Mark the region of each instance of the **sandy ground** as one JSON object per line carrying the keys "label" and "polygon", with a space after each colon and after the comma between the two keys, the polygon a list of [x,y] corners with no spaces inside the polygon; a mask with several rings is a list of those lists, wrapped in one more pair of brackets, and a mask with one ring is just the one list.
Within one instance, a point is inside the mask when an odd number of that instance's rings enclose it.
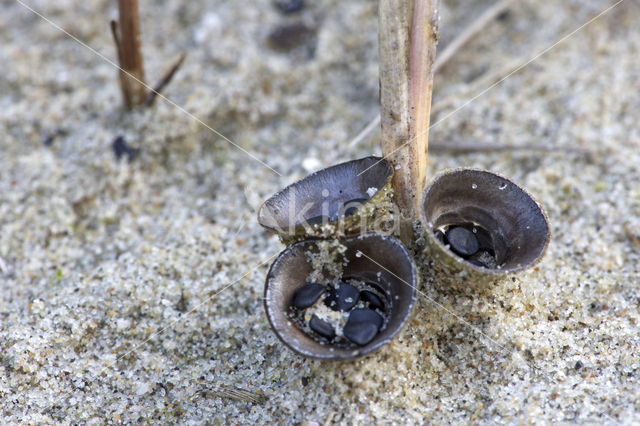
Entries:
{"label": "sandy ground", "polygon": [[[15,1],[3,0],[0,6],[0,415],[7,423],[272,423],[456,422],[503,423],[593,422],[611,424],[640,422],[640,292],[640,248],[628,233],[640,236],[640,95],[640,4],[626,0],[491,89],[500,70],[510,63],[523,64],[603,11],[613,0],[523,1],[463,49],[436,78],[432,140],[447,143],[468,140],[523,147],[554,146],[554,152],[527,150],[457,155],[432,150],[428,176],[445,167],[476,166],[506,174],[538,197],[548,212],[554,235],[544,260],[536,267],[484,293],[454,291],[425,278],[412,319],[394,342],[369,357],[345,364],[302,359],[283,346],[269,328],[262,307],[263,282],[268,265],[284,246],[255,222],[259,202],[283,186],[322,166],[379,152],[379,131],[352,147],[348,143],[378,112],[376,0],[308,0],[302,13],[283,16],[270,1],[140,1],[147,77],[153,82],[182,50],[189,53],[185,64],[166,91],[168,98],[278,172],[267,168],[171,104],[161,100],[151,109],[123,113],[114,67]],[[114,1],[28,1],[28,5],[111,60],[116,57],[107,21],[116,15]],[[490,3],[444,0],[441,48]],[[276,25],[302,22],[308,30],[279,47],[266,41]],[[140,152],[131,162],[116,160],[111,144],[119,135]]]}

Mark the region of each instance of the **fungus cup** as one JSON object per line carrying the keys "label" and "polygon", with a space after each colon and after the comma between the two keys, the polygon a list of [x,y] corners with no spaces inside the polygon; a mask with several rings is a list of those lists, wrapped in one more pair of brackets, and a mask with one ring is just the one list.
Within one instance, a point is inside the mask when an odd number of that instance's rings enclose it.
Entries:
{"label": "fungus cup", "polygon": [[277,233],[285,244],[309,238],[337,237],[359,233],[369,230],[374,226],[382,227],[379,219],[382,213],[387,213],[392,205],[391,200],[392,196],[391,181],[393,174],[393,168],[385,159],[372,156],[350,161],[320,170],[288,186],[265,201],[259,210],[258,221],[264,227]]}
{"label": "fungus cup", "polygon": [[[434,270],[442,269],[447,273],[439,275],[459,283],[470,284],[474,282],[486,284],[506,275],[533,266],[541,259],[549,242],[550,230],[545,212],[529,193],[507,178],[485,170],[462,168],[441,172],[423,192],[421,219],[426,234],[427,246],[426,250],[433,261]],[[466,259],[452,251],[440,232],[459,227],[473,230],[482,246],[491,254],[493,264],[484,264],[472,258]]]}
{"label": "fungus cup", "polygon": [[384,293],[386,302],[386,312],[384,324],[375,337],[369,342],[361,346],[351,343],[343,339],[341,343],[332,344],[315,338],[301,327],[290,315],[292,301],[297,290],[305,285],[314,272],[312,256],[319,252],[319,246],[324,240],[308,240],[295,243],[282,252],[272,265],[265,281],[264,303],[269,323],[281,341],[297,353],[309,357],[331,360],[349,360],[366,355],[388,343],[397,334],[408,319],[415,301],[416,273],[412,258],[400,241],[393,237],[373,234],[366,234],[361,236],[348,237],[339,241],[343,249],[340,253],[342,269],[340,276],[332,276],[323,269],[323,273],[327,282],[352,279],[370,283]]}

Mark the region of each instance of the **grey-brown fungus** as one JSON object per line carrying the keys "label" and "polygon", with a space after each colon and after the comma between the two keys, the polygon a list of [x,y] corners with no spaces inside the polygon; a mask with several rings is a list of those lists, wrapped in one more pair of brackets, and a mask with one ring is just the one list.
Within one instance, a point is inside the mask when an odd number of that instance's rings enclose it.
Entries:
{"label": "grey-brown fungus", "polygon": [[379,213],[388,211],[392,192],[391,183],[393,168],[386,160],[372,156],[339,164],[316,172],[288,186],[265,201],[259,210],[258,221],[264,227],[278,233],[283,241],[287,243],[308,238],[337,237],[361,232],[369,225],[374,224]]}
{"label": "grey-brown fungus", "polygon": [[[339,273],[321,267],[319,278],[317,264],[314,260],[327,240],[306,240],[295,243],[282,252],[272,265],[265,281],[264,304],[268,320],[277,336],[296,353],[310,357],[333,360],[348,360],[366,355],[388,343],[398,333],[409,317],[415,300],[416,272],[412,258],[399,240],[393,237],[373,234],[340,239]],[[325,290],[320,292],[316,287],[318,282],[324,282]],[[342,297],[348,303],[340,303]]]}
{"label": "grey-brown fungus", "polygon": [[537,263],[544,254],[550,238],[550,229],[545,212],[529,193],[507,178],[485,170],[463,168],[446,171],[438,175],[424,191],[422,201],[422,222],[426,233],[429,253],[435,264],[446,265],[449,274],[468,272],[468,275],[501,275],[524,269]]}

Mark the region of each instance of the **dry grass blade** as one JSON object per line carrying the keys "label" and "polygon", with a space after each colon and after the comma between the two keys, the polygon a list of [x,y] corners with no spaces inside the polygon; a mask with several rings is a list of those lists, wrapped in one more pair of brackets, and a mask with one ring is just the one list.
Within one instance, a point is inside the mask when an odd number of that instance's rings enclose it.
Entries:
{"label": "dry grass blade", "polygon": [[336,412],[331,412],[327,417],[327,419],[325,421],[324,426],[327,426],[331,424],[333,420],[333,418],[336,414]]}
{"label": "dry grass blade", "polygon": [[[201,389],[196,392],[196,395],[199,394],[205,397],[213,397],[225,399],[229,399],[237,401],[248,402],[256,404],[262,403],[265,399],[263,395],[237,387],[221,383],[215,383],[211,386],[209,383],[210,387]],[[203,381],[203,386],[207,386],[206,385]]]}
{"label": "dry grass blade", "polygon": [[563,152],[581,154],[587,154],[589,150],[579,147],[536,146],[517,146],[493,143],[471,139],[461,139],[457,140],[446,141],[435,140],[430,143],[431,151],[458,153],[485,152],[523,151],[548,152]]}
{"label": "dry grass blade", "polygon": [[459,34],[455,38],[442,52],[437,58],[435,68],[437,71],[447,63],[455,54],[462,47],[470,41],[485,28],[492,21],[503,12],[507,10],[514,0],[502,0],[491,6]]}
{"label": "dry grass blade", "polygon": [[122,63],[122,49],[119,35],[118,34],[118,26],[117,21],[111,19],[110,23],[110,27],[116,49],[117,58],[119,63]]}
{"label": "dry grass blade", "polygon": [[173,65],[164,75],[160,81],[154,87],[148,94],[144,102],[144,106],[149,107],[153,104],[157,96],[171,81],[173,77],[178,70],[181,66],[184,61],[186,54],[182,53]]}
{"label": "dry grass blade", "polygon": [[625,233],[631,240],[636,246],[640,248],[640,238],[630,230],[627,226],[623,224],[622,228]]}
{"label": "dry grass blade", "polygon": [[432,113],[436,113],[448,108],[455,106],[459,102],[461,98],[465,98],[469,96],[469,94],[477,90],[481,87],[488,87],[497,83],[516,70],[525,62],[528,55],[525,55],[510,61],[498,69],[479,77],[467,85],[461,90],[433,104],[432,109]]}

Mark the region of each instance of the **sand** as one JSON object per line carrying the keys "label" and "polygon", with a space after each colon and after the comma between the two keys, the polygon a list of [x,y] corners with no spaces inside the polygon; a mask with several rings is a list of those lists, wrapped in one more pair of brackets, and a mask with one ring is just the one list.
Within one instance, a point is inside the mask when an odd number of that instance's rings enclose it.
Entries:
{"label": "sand", "polygon": [[[412,319],[392,343],[366,358],[340,364],[299,358],[276,339],[263,314],[262,293],[267,267],[284,246],[256,222],[257,207],[272,193],[318,168],[380,152],[378,130],[354,147],[348,143],[378,112],[376,0],[308,0],[302,13],[283,16],[269,0],[217,2],[167,0],[159,3],[141,2],[142,39],[147,78],[154,83],[181,51],[189,56],[165,93],[172,103],[159,99],[154,108],[123,112],[115,67],[15,1],[1,3],[0,10],[0,413],[4,423],[302,423],[520,423],[587,422],[610,424],[640,423],[640,291],[640,230],[640,96],[640,28],[635,21],[640,4],[627,0],[547,51],[543,51],[613,4],[609,1],[521,2],[458,53],[436,78],[431,140],[447,144],[462,140],[516,147],[555,147],[555,151],[522,150],[457,154],[431,150],[427,178],[446,167],[475,166],[505,174],[534,194],[547,210],[553,234],[546,256],[539,265],[485,292],[457,291],[424,276]],[[116,15],[114,2],[30,1],[28,5],[112,61],[116,56],[107,21]],[[441,49],[490,2],[444,1]],[[307,27],[302,37],[281,48],[265,41],[276,25],[301,22]],[[119,135],[140,152],[132,161],[116,160],[111,144]],[[524,64],[540,52],[544,53],[493,88],[508,63]],[[233,145],[201,124],[223,133]]]}

